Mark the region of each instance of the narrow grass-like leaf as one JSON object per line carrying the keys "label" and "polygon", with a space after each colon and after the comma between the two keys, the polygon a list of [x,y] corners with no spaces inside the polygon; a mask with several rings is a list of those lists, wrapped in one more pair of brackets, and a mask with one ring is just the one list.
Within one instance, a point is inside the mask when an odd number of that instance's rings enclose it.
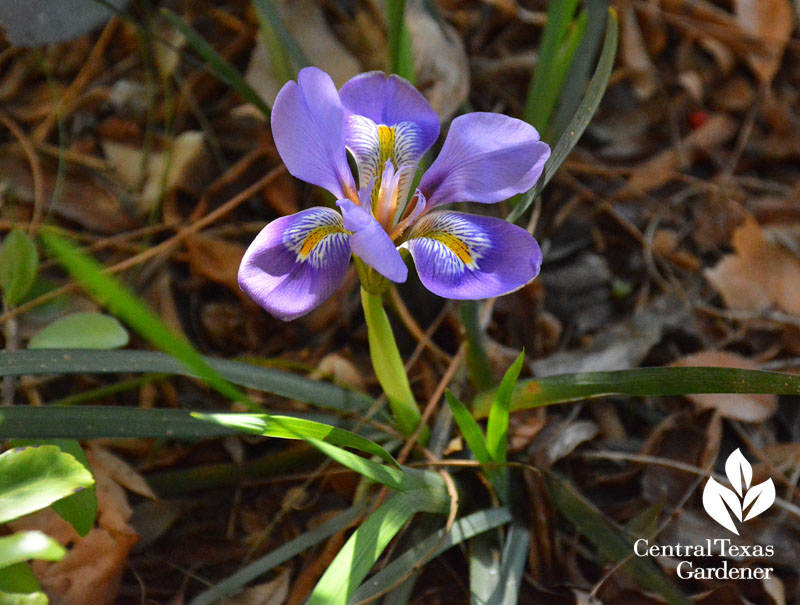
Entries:
{"label": "narrow grass-like leaf", "polygon": [[[94,525],[98,509],[98,504],[95,485],[91,485],[87,488],[64,498],[53,502],[52,507],[60,517],[69,523],[81,537],[87,535]],[[91,472],[88,460],[78,441],[73,439],[56,439],[18,440],[11,441],[11,447],[50,445],[58,447],[61,451],[73,456],[87,471]]]}
{"label": "narrow grass-like leaf", "polygon": [[405,0],[386,0],[387,16],[388,51],[389,55],[390,71],[407,79],[413,84],[415,79],[411,41],[409,33],[405,23]]}
{"label": "narrow grass-like leaf", "polygon": [[[660,396],[711,393],[768,393],[782,395],[800,395],[800,376],[776,372],[712,367],[661,367],[576,374],[566,374],[518,382],[512,394],[510,410],[513,411],[609,395]],[[478,419],[488,414],[494,398],[494,392],[487,392],[479,395],[474,402],[473,413]]]}
{"label": "narrow grass-like leaf", "polygon": [[129,343],[129,334],[117,319],[97,312],[79,312],[64,317],[48,325],[33,336],[28,343],[28,349],[78,348],[93,349],[110,349],[124,347]]}
{"label": "narrow grass-like leaf", "polygon": [[169,23],[183,35],[198,55],[206,61],[212,74],[246,101],[253,104],[268,120],[270,116],[270,109],[254,89],[248,84],[237,70],[221,56],[217,52],[199,33],[187,24],[182,21],[180,17],[166,8],[162,8],[161,13]]}
{"label": "narrow grass-like leaf", "polygon": [[52,446],[15,448],[0,454],[0,523],[9,521],[44,508],[54,502],[94,483],[92,476],[75,458],[62,452],[58,447]]}
{"label": "narrow grass-like leaf", "polygon": [[333,460],[371,480],[399,491],[419,495],[424,503],[424,507],[420,509],[430,512],[446,512],[449,501],[449,496],[446,490],[443,480],[439,474],[431,471],[422,471],[406,467],[392,467],[369,460],[322,441],[310,437],[306,440]]}
{"label": "narrow grass-like leaf", "polygon": [[633,544],[623,531],[610,522],[599,510],[579,493],[569,483],[553,473],[544,473],[546,487],[555,508],[574,525],[576,529],[597,547],[602,554],[615,562],[627,561],[624,567],[640,584],[643,588],[661,595],[671,605],[688,605],[692,603],[650,559],[634,555]]}
{"label": "narrow grass-like leaf", "polygon": [[484,532],[497,528],[511,521],[511,515],[507,508],[494,508],[473,513],[456,521],[449,533],[442,529],[437,531],[418,543],[365,582],[350,598],[349,603],[359,603],[375,599],[401,582],[409,575],[429,561],[457,545]]}
{"label": "narrow grass-like leaf", "polygon": [[483,390],[493,387],[496,382],[483,342],[483,336],[480,326],[478,301],[462,301],[460,305],[460,317],[466,333],[466,360],[470,378],[476,389]]}
{"label": "narrow grass-like leaf", "polygon": [[379,295],[372,294],[361,288],[362,303],[368,330],[368,337],[371,359],[376,376],[386,395],[398,426],[405,435],[410,435],[416,428],[420,421],[421,415],[411,389],[401,356],[397,347],[393,332]]}
{"label": "narrow grass-like leaf", "polygon": [[65,267],[73,278],[77,280],[99,301],[107,305],[112,312],[157,347],[171,354],[185,364],[187,368],[206,381],[210,386],[229,399],[242,403],[255,411],[257,407],[251,402],[236,388],[221,377],[218,372],[208,365],[202,357],[184,337],[175,333],[134,295],[113,278],[105,274],[101,265],[90,257],[84,254],[72,243],[51,232],[40,233],[41,239],[50,254]]}
{"label": "narrow grass-like leaf", "polygon": [[34,282],[38,271],[38,255],[35,244],[27,234],[17,228],[6,235],[0,246],[0,289],[7,303],[14,306],[23,299],[30,289]]}
{"label": "narrow grass-like leaf", "polygon": [[66,551],[57,541],[38,530],[15,533],[8,536],[0,537],[0,569],[17,563],[29,560],[38,560],[57,561],[63,557]]}
{"label": "narrow grass-like leaf", "polygon": [[518,599],[530,543],[531,537],[529,528],[520,523],[512,523],[506,535],[501,562],[498,586],[499,594],[492,600],[500,605],[516,605]]}
{"label": "narrow grass-like leaf", "polygon": [[300,418],[272,415],[234,414],[210,414],[195,412],[191,415],[196,418],[236,429],[241,432],[247,432],[272,437],[289,439],[312,438],[343,447],[349,447],[379,457],[385,462],[399,468],[399,466],[389,452],[379,445],[370,440],[349,431],[322,423]]}
{"label": "narrow grass-like leaf", "polygon": [[232,596],[238,592],[248,583],[263,575],[297,555],[328,538],[332,535],[348,528],[358,517],[362,512],[362,507],[353,507],[342,512],[335,517],[295,538],[249,564],[224,580],[198,595],[191,601],[189,605],[210,605],[228,596]]}
{"label": "narrow grass-like leaf", "polygon": [[[507,221],[514,222],[529,208],[532,202],[549,182],[568,156],[582,135],[599,106],[605,92],[613,67],[617,49],[618,37],[618,25],[616,13],[613,9],[609,9],[609,17],[607,21],[603,47],[594,75],[590,82],[585,96],[577,111],[558,140],[549,159],[545,164],[542,175],[533,188],[522,196],[521,200],[507,217]],[[554,2],[551,6],[560,3]]]}
{"label": "narrow grass-like leaf", "polygon": [[[197,377],[201,376],[173,357],[160,352],[124,350],[115,351],[65,350],[32,350],[12,352],[0,351],[0,376],[13,375],[70,374],[97,373],[166,373]],[[234,361],[204,358],[204,362],[211,366],[227,380],[241,386],[274,394],[283,397],[343,412],[365,412],[373,405],[374,400],[362,393],[332,384],[310,379],[290,373]]]}
{"label": "narrow grass-like leaf", "polygon": [[558,140],[566,129],[570,120],[577,110],[586,91],[586,87],[592,73],[602,42],[608,16],[608,0],[588,0],[584,3],[587,16],[586,28],[574,57],[566,80],[561,91],[555,116],[551,118],[550,130],[553,134],[553,140]]}
{"label": "narrow grass-like leaf", "polygon": [[507,434],[511,396],[522,368],[524,360],[524,350],[517,357],[505,374],[497,391],[489,413],[487,426],[486,441],[487,450],[494,461],[501,463],[506,462],[507,448]]}
{"label": "narrow grass-like leaf", "polygon": [[448,404],[453,413],[453,416],[465,440],[467,445],[472,451],[478,461],[483,464],[487,464],[493,461],[486,445],[486,441],[482,430],[472,415],[461,401],[454,396],[448,389],[445,393]]}
{"label": "narrow grass-like leaf", "polygon": [[523,112],[523,118],[541,132],[545,129],[552,109],[560,91],[556,81],[562,76],[558,71],[560,67],[557,60],[559,51],[568,33],[569,26],[578,5],[578,0],[564,0],[560,2],[551,2],[548,9],[547,20],[543,33],[537,64],[532,78]]}
{"label": "narrow grass-like leaf", "polygon": [[[446,512],[447,504],[434,489],[420,489],[396,494],[384,503],[353,533],[320,580],[309,599],[306,605],[345,605],[378,559],[390,541],[416,512]],[[436,473],[431,474],[441,480]]]}
{"label": "narrow grass-like leaf", "polygon": [[253,0],[259,20],[262,25],[268,25],[284,50],[298,70],[311,65],[311,63],[305,54],[297,41],[288,29],[279,14],[271,0]]}

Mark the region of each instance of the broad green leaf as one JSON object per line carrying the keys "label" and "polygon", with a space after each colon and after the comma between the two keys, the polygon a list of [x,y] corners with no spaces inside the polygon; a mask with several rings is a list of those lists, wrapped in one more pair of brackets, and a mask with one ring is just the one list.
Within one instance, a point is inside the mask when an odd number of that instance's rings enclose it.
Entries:
{"label": "broad green leaf", "polygon": [[48,605],[49,601],[45,593],[39,592],[32,592],[23,594],[19,593],[11,593],[3,591],[0,591],[0,604],[5,605]]}
{"label": "broad green leaf", "polygon": [[511,515],[507,508],[495,508],[476,512],[457,520],[449,532],[442,529],[435,532],[393,561],[356,590],[350,599],[349,603],[361,603],[370,601],[396,586],[406,578],[415,569],[457,545],[473,537],[511,522]]}
{"label": "broad green leaf", "polygon": [[[523,196],[521,200],[507,217],[508,222],[515,222],[530,206],[533,201],[541,192],[561,166],[577,143],[597,110],[605,92],[613,67],[617,49],[618,35],[618,25],[616,13],[613,9],[609,9],[609,17],[607,21],[603,49],[596,69],[587,89],[585,97],[553,149],[550,157],[545,164],[542,175],[534,187]],[[560,4],[554,1],[553,5]]]}
{"label": "broad green leaf", "polygon": [[[512,394],[510,410],[513,411],[610,395],[655,396],[713,393],[767,393],[783,395],[800,395],[800,376],[776,372],[713,367],[659,367],[616,371],[561,375],[521,381],[517,385]],[[484,392],[475,399],[473,413],[478,419],[488,414],[494,398],[494,392]]]}
{"label": "broad green leaf", "polygon": [[224,580],[199,594],[191,601],[189,605],[210,605],[239,592],[245,585],[263,575],[297,555],[328,538],[332,535],[348,528],[363,512],[362,507],[353,507],[342,512],[328,521],[306,532],[246,566]]}
{"label": "broad green leaf", "polygon": [[390,453],[377,444],[359,435],[343,429],[305,419],[285,416],[271,415],[233,414],[208,414],[195,412],[191,415],[198,419],[237,429],[241,432],[249,432],[270,437],[290,439],[315,438],[338,446],[353,448],[379,457],[386,462],[399,468],[399,466]]}
{"label": "broad green leaf", "polygon": [[[22,562],[6,567],[0,568],[0,603],[5,603],[5,600],[9,594],[14,597],[26,596],[26,593],[36,593],[41,590],[41,586],[28,563]],[[8,601],[10,604],[19,601]],[[44,604],[48,603],[45,599]]]}
{"label": "broad green leaf", "polygon": [[246,101],[254,105],[268,120],[270,116],[270,109],[254,89],[248,84],[237,70],[229,63],[196,31],[180,19],[177,15],[166,8],[162,8],[162,14],[172,26],[180,32],[197,54],[207,62],[211,73]]}
{"label": "broad green leaf", "polygon": [[0,522],[6,522],[39,510],[66,496],[93,485],[94,481],[90,473],[73,457],[62,452],[58,447],[52,446],[15,448],[0,454]]}
{"label": "broad green leaf", "polygon": [[126,346],[129,341],[129,334],[117,319],[97,312],[81,312],[66,316],[50,324],[41,330],[31,338],[28,345],[28,349],[59,349],[70,348],[93,349],[112,349]]}
{"label": "broad green leaf", "polygon": [[446,399],[453,413],[453,416],[466,442],[467,446],[471,449],[477,460],[483,464],[487,464],[493,461],[486,445],[486,441],[482,430],[464,404],[451,393],[448,388],[445,392]]}
{"label": "broad green leaf", "polygon": [[371,359],[376,376],[386,395],[398,426],[405,435],[411,435],[420,421],[421,415],[410,386],[403,362],[397,347],[393,332],[379,295],[372,294],[361,288],[362,303],[368,330],[368,337]]}
{"label": "broad green leaf", "polygon": [[[87,535],[92,528],[96,519],[98,508],[96,489],[93,485],[85,489],[57,501],[52,504],[53,509],[66,521],[71,524],[77,533],[82,536]],[[11,447],[51,445],[58,447],[61,451],[74,457],[87,471],[92,472],[83,449],[75,439],[52,439],[22,440],[16,439],[11,442]]]}
{"label": "broad green leaf", "polygon": [[0,247],[0,288],[7,303],[14,306],[21,301],[29,291],[35,280],[38,270],[39,259],[35,245],[29,236],[21,230],[15,229],[7,234]]}
{"label": "broad green leaf", "polygon": [[234,401],[239,402],[256,411],[260,411],[243,393],[222,378],[219,373],[207,364],[203,358],[183,336],[175,333],[154,313],[116,280],[103,272],[103,267],[92,258],[80,251],[74,244],[51,231],[39,234],[49,254],[67,269],[72,277],[77,280],[99,301],[105,304],[117,316],[157,347],[169,353],[180,360],[194,373],[205,380],[208,384],[224,396]]}
{"label": "broad green leaf", "polygon": [[[15,375],[106,373],[167,373],[199,377],[198,373],[191,370],[174,357],[159,352],[125,350],[119,351],[63,350],[29,350],[12,352],[0,351],[0,376]],[[310,379],[290,373],[239,362],[207,358],[201,358],[229,381],[239,385],[325,408],[346,412],[365,413],[375,402],[365,394],[328,383]]]}
{"label": "broad green leaf", "polygon": [[568,482],[552,472],[545,472],[544,477],[547,490],[555,508],[583,535],[594,544],[603,555],[615,562],[627,561],[623,568],[631,573],[644,589],[660,594],[671,605],[689,605],[691,602],[665,574],[648,558],[633,556],[633,542],[624,532],[609,521],[592,503],[587,500]]}
{"label": "broad green leaf", "polygon": [[58,561],[66,554],[65,548],[52,538],[40,531],[33,531],[25,531],[6,536],[0,537],[0,568],[7,567],[14,564],[33,559],[39,560]]}

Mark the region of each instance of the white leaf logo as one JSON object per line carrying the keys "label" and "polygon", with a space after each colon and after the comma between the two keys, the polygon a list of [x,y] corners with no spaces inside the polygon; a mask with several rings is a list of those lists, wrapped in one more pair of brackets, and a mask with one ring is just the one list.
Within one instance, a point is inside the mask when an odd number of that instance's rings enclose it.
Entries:
{"label": "white leaf logo", "polygon": [[740,523],[752,519],[766,510],[773,504],[776,494],[772,478],[751,488],[752,474],[752,467],[742,454],[738,448],[728,458],[725,465],[726,474],[733,489],[723,486],[711,476],[707,482],[703,492],[703,506],[708,514],[721,525],[738,536],[739,532],[735,520]]}

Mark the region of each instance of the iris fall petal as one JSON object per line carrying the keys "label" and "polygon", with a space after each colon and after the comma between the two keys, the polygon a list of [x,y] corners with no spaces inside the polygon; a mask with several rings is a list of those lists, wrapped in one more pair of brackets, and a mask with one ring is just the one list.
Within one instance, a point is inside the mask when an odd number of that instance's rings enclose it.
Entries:
{"label": "iris fall petal", "polygon": [[289,321],[310,312],[330,296],[341,284],[348,266],[350,255],[350,236],[345,230],[342,217],[338,212],[327,208],[315,207],[271,221],[257,236],[245,253],[238,274],[239,285],[257,304],[275,316],[285,321]]}
{"label": "iris fall petal", "polygon": [[481,299],[503,295],[518,289],[528,283],[539,273],[542,257],[538,244],[526,230],[500,219],[455,212],[436,212],[423,216],[412,229],[406,244],[413,258],[421,281],[432,292],[445,298],[460,299]]}

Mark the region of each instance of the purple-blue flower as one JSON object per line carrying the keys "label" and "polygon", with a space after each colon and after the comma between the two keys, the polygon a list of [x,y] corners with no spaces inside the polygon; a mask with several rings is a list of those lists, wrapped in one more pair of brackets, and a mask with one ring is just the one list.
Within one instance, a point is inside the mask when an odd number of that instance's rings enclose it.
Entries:
{"label": "purple-blue flower", "polygon": [[[275,144],[291,175],[329,190],[336,198],[339,211],[317,206],[271,222],[258,235],[245,253],[239,272],[239,286],[268,312],[288,322],[309,312],[329,297],[342,283],[352,253],[388,280],[404,283],[408,271],[400,251],[407,250],[413,258],[422,283],[435,294],[453,299],[479,299],[502,295],[522,287],[538,275],[542,254],[535,239],[525,230],[500,219],[437,209],[444,204],[458,202],[496,203],[530,189],[538,179],[551,151],[532,126],[519,120],[495,113],[470,113],[454,119],[439,155],[422,177],[417,190],[410,192],[420,159],[439,136],[439,119],[425,98],[406,80],[374,71],[356,76],[337,91],[329,75],[311,66],[282,88],[274,103],[271,121]],[[357,167],[357,182],[348,164],[347,152],[351,152]]]}

